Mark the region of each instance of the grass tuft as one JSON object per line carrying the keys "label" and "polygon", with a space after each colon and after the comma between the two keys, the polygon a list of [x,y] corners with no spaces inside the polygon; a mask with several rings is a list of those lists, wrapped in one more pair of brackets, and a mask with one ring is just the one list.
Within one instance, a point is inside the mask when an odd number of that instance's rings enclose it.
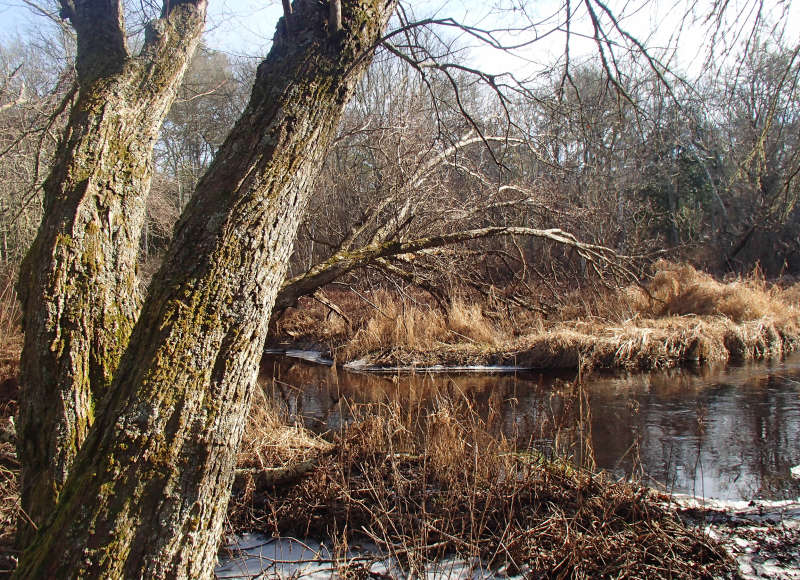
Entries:
{"label": "grass tuft", "polygon": [[698,271],[689,264],[677,264],[661,261],[654,266],[658,270],[648,288],[655,301],[654,307],[650,313],[654,316],[712,315],[723,316],[736,323],[751,321],[763,318],[783,318],[788,305],[782,298],[787,295],[777,287],[770,287],[757,270],[747,279],[738,278],[727,283],[719,282],[709,275]]}

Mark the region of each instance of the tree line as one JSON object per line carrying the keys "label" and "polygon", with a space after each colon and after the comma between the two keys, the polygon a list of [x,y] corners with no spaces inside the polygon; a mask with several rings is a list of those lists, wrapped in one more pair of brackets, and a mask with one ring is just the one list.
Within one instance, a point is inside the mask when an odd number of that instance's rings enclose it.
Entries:
{"label": "tree line", "polygon": [[[456,85],[426,83],[409,63],[384,57],[374,61],[345,112],[336,142],[329,152],[296,241],[289,271],[296,284],[280,303],[287,306],[297,300],[299,278],[341,254],[398,240],[406,241],[501,226],[536,229],[561,228],[587,243],[605,245],[626,256],[683,258],[718,274],[747,272],[758,265],[768,276],[795,275],[800,267],[796,207],[800,161],[798,138],[797,50],[766,41],[757,43],[721,76],[664,84],[655,74],[628,61],[624,97],[595,60],[573,67],[567,83],[558,67],[549,71],[525,94],[502,108],[489,87],[461,74]],[[155,147],[155,168],[139,256],[145,278],[152,274],[172,236],[173,227],[199,179],[245,105],[255,72],[248,59],[238,59],[200,46],[165,120]],[[18,264],[38,224],[42,180],[47,171],[60,120],[52,117],[68,89],[69,72],[33,46],[3,46],[5,153],[0,159],[4,182],[2,202],[2,258],[11,268]],[[410,262],[405,255],[365,255],[318,280],[304,280],[306,294],[356,268],[377,280],[388,277],[446,292],[446,272],[457,267],[476,289],[514,286],[520,296],[559,265],[558,277],[566,282],[576,276],[575,254],[535,237],[522,240],[510,237],[472,244],[447,241],[447,251],[427,248]],[[455,97],[470,110],[474,124],[455,111]],[[503,126],[507,109],[514,111],[511,126]]]}

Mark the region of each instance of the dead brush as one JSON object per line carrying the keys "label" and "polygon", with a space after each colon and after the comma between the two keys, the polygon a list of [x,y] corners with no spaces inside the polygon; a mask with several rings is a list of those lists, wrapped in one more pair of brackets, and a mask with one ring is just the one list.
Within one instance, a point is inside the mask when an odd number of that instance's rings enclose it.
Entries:
{"label": "dead brush", "polygon": [[727,283],[719,282],[709,275],[698,271],[688,264],[676,264],[660,261],[655,266],[656,272],[648,288],[653,299],[649,314],[655,316],[678,315],[717,315],[724,316],[737,323],[769,317],[778,319],[786,317],[787,309],[794,310],[791,305],[781,299],[783,294],[778,287],[770,287],[757,270],[749,278],[739,278]]}
{"label": "dead brush", "polygon": [[[305,297],[300,301],[296,307],[290,309],[276,321],[274,326],[270,331],[273,336],[301,343],[315,343],[336,346],[350,339],[352,334],[350,323],[353,313],[349,312],[346,319],[317,299]],[[338,298],[333,303],[341,302],[342,298]]]}
{"label": "dead brush", "polygon": [[256,490],[290,481],[314,468],[316,459],[331,450],[332,445],[299,426],[288,423],[288,414],[264,394],[263,389],[257,388],[254,394],[250,412],[238,454],[233,493],[228,512],[229,519],[233,522],[259,519],[263,514],[262,506],[253,500]]}
{"label": "dead brush", "polygon": [[17,519],[20,514],[20,508],[17,481],[19,466],[16,460],[16,451],[13,444],[9,442],[1,442],[0,447],[0,577],[4,577],[12,572],[15,566],[16,552],[14,548],[14,539],[16,532]]}
{"label": "dead brush", "polygon": [[[395,405],[371,405],[355,409],[353,423],[332,436],[336,451],[322,458],[311,475],[298,479],[294,484],[257,490],[260,505],[269,507],[265,516],[244,523],[246,529],[272,534],[337,540],[351,546],[365,541],[379,547],[375,561],[390,557],[408,577],[420,577],[453,557],[472,564],[474,569],[535,577],[572,577],[691,578],[729,575],[732,563],[722,548],[700,532],[686,527],[649,489],[612,481],[557,460],[547,460],[537,452],[517,449],[510,441],[490,434],[467,400],[439,400],[434,409],[413,415]],[[360,572],[369,573],[362,562]]]}
{"label": "dead brush", "polygon": [[16,366],[22,347],[23,337],[20,324],[21,320],[21,313],[15,287],[16,276],[15,272],[7,272],[0,277],[0,360],[6,363],[13,362]]}
{"label": "dead brush", "polygon": [[563,299],[564,305],[560,309],[554,319],[562,322],[580,320],[594,320],[619,322],[635,318],[640,314],[639,302],[642,291],[639,287],[632,286],[623,288],[594,288],[589,292],[578,290],[567,293]]}
{"label": "dead brush", "polygon": [[15,289],[16,271],[9,271],[0,276],[0,517],[0,577],[7,575],[15,568],[17,552],[14,548],[14,539],[17,519],[21,514],[17,484],[19,465],[17,461],[12,418],[16,411],[17,384],[16,379],[19,369],[19,357],[22,349],[23,337],[20,325],[21,314]]}
{"label": "dead brush", "polygon": [[398,299],[387,292],[381,291],[371,296],[375,309],[372,315],[356,333],[345,349],[345,356],[355,356],[359,353],[380,351],[392,348],[398,348],[410,350],[421,350],[434,348],[436,344],[446,340],[447,336],[446,322],[440,311],[412,303],[403,299]]}
{"label": "dead brush", "polygon": [[484,314],[480,304],[474,303],[468,303],[462,299],[455,299],[449,306],[447,318],[447,328],[459,337],[464,338],[472,342],[486,345],[495,346],[504,342],[506,338]]}
{"label": "dead brush", "polygon": [[[537,369],[620,368],[631,370],[649,370],[717,361],[757,359],[779,356],[800,348],[800,284],[787,288],[766,282],[757,269],[750,276],[723,283],[689,265],[658,261],[654,266],[655,274],[647,286],[632,285],[624,288],[599,288],[564,295],[559,311],[545,319],[541,313],[506,304],[501,308],[490,300],[473,302],[456,294],[446,312],[418,294],[380,290],[371,293],[343,292],[331,295],[352,324],[332,342],[337,359],[352,361],[359,359],[376,366],[513,365]],[[312,312],[320,325],[318,306],[307,312],[298,312],[293,315],[300,326],[311,327]]]}
{"label": "dead brush", "polygon": [[288,424],[285,411],[263,393],[262,389],[256,388],[247,424],[243,437],[237,464],[241,468],[273,468],[305,460],[319,452],[330,448],[330,444],[299,426]]}

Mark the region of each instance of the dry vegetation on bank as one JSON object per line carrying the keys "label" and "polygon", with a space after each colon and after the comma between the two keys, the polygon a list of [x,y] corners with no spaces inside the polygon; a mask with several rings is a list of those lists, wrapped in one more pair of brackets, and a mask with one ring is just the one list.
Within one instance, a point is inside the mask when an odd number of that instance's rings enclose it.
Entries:
{"label": "dry vegetation on bank", "polygon": [[415,295],[400,296],[382,290],[366,295],[328,293],[328,299],[340,306],[342,317],[320,302],[309,300],[287,313],[277,326],[276,338],[305,344],[316,343],[331,349],[341,363],[360,359],[365,364],[380,366],[413,366],[482,364],[511,365],[541,369],[574,368],[623,368],[631,370],[647,370],[700,362],[770,358],[795,350],[800,344],[800,283],[786,287],[766,282],[758,273],[723,283],[689,265],[660,262],[655,265],[655,274],[647,284],[595,293],[572,292],[556,315],[547,317],[530,311],[492,308],[486,303],[471,303],[463,299],[453,299],[446,313]]}
{"label": "dry vegetation on bank", "polygon": [[[354,410],[356,418],[348,428],[328,436],[329,441],[317,447],[317,460],[309,462],[304,450],[295,464],[308,464],[291,484],[275,485],[249,472],[239,478],[229,515],[235,530],[278,536],[319,539],[334,543],[332,565],[341,577],[370,578],[370,566],[388,556],[399,563],[407,577],[421,577],[451,556],[471,563],[481,570],[534,578],[704,578],[733,576],[733,562],[722,547],[695,528],[686,526],[654,491],[636,485],[616,482],[541,453],[517,450],[511,441],[494,436],[465,402],[440,401],[437,409],[416,415],[392,405],[372,405]],[[377,547],[382,555],[347,561],[348,548],[365,542]],[[256,452],[246,449],[240,464],[260,462],[269,443]],[[272,463],[286,462],[285,446]]]}
{"label": "dry vegetation on bank", "polygon": [[[229,517],[234,531],[258,531],[335,539],[342,555],[353,542],[370,541],[398,560],[413,575],[445,555],[456,555],[508,573],[523,571],[527,576],[689,578],[733,575],[732,562],[720,545],[681,521],[656,493],[636,485],[614,482],[552,456],[516,450],[514,443],[492,434],[467,405],[442,401],[436,411],[419,416],[385,405],[360,409],[352,426],[323,440],[287,423],[265,398],[255,401],[242,448]],[[794,348],[797,332],[797,287],[779,288],[755,277],[723,284],[686,266],[663,265],[645,292],[634,288],[610,294],[602,301],[574,301],[553,321],[529,313],[510,320],[493,316],[478,304],[455,300],[446,316],[418,302],[394,300],[387,292],[370,296],[373,306],[350,294],[343,301],[350,324],[320,308],[328,323],[322,328],[310,309],[295,312],[285,322],[321,329],[344,356],[376,351],[388,361],[416,360],[433,350],[431,361],[505,362],[526,355],[546,366],[569,366],[576,363],[645,368],[673,365],[693,357],[707,360],[766,356]],[[17,360],[21,343],[12,284],[6,283],[0,313],[2,329],[0,385],[0,577],[14,566],[13,533],[19,512],[16,491],[17,465],[9,422],[15,410]],[[366,574],[367,561],[338,562],[341,572],[354,577]]]}
{"label": "dry vegetation on bank", "polygon": [[[356,419],[347,428],[324,439],[287,423],[279,410],[259,392],[253,406],[239,457],[236,482],[228,513],[230,533],[259,532],[334,542],[334,554],[343,556],[357,543],[370,542],[383,553],[373,559],[393,558],[411,578],[440,565],[443,558],[456,557],[480,566],[488,576],[490,570],[534,578],[566,577],[673,578],[735,577],[735,564],[721,544],[679,519],[666,498],[644,487],[609,480],[547,453],[518,451],[512,442],[492,434],[465,402],[441,401],[436,411],[415,415],[396,406],[372,405],[353,410]],[[12,537],[19,512],[15,485],[16,465],[2,466],[0,577],[8,577],[17,560]],[[341,578],[366,578],[373,560],[368,556],[360,560],[336,559],[332,563]],[[3,449],[3,461],[13,457],[13,447]]]}
{"label": "dry vegetation on bank", "polygon": [[16,477],[19,470],[13,436],[13,418],[16,412],[18,362],[22,344],[22,335],[19,329],[20,315],[14,287],[15,276],[8,274],[0,275],[0,577],[9,573],[14,564],[13,536],[16,528],[16,519],[18,512],[18,501]]}

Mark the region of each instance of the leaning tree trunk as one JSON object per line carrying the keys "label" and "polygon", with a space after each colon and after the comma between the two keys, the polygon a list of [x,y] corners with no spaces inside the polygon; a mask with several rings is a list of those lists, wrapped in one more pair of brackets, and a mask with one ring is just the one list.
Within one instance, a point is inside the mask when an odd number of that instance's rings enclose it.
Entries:
{"label": "leaning tree trunk", "polygon": [[581,256],[589,261],[607,268],[616,274],[635,279],[625,264],[627,258],[617,255],[611,248],[579,241],[574,235],[556,228],[548,229],[540,229],[512,226],[489,226],[484,228],[456,231],[440,235],[409,240],[393,239],[388,240],[381,238],[355,250],[351,249],[339,250],[326,260],[314,266],[304,273],[284,282],[276,298],[273,313],[277,317],[288,308],[296,305],[300,298],[312,295],[318,290],[358,268],[362,268],[388,257],[417,252],[478,239],[507,236],[516,236],[540,238],[572,248]]}
{"label": "leaning tree trunk", "polygon": [[[21,484],[22,508],[38,527],[51,514],[74,459],[94,419],[94,406],[108,388],[135,321],[139,308],[135,270],[152,168],[152,146],[202,32],[205,14],[205,0],[166,3],[161,18],[150,24],[142,51],[134,57],[128,54],[121,18],[121,3],[115,0],[62,1],[62,16],[71,20],[79,39],[76,65],[78,89],[51,173],[44,184],[44,217],[36,239],[21,268],[19,292],[23,306],[25,340],[21,363],[21,392],[18,425],[18,451],[22,466]],[[18,539],[25,546],[35,530],[20,517]]]}
{"label": "leaning tree trunk", "polygon": [[260,66],[249,106],[221,149],[177,226],[175,239],[145,303],[106,400],[75,463],[54,515],[19,561],[18,578],[107,577],[197,578],[211,576],[231,485],[236,455],[255,382],[272,303],[283,279],[293,239],[315,177],[336,130],[342,110],[371,58],[371,53],[395,4],[395,0],[356,0],[342,2],[342,31],[327,33],[327,7],[315,0],[296,0],[288,28],[282,20],[270,54]]}

